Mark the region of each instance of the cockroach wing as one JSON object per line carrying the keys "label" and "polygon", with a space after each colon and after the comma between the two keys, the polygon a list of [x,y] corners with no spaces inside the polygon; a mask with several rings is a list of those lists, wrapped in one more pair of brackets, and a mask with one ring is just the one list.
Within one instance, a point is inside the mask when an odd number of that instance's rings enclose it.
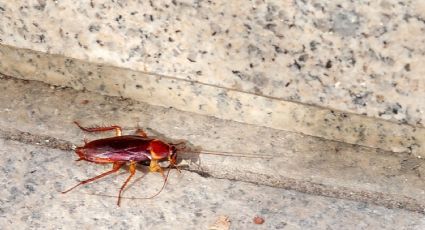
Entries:
{"label": "cockroach wing", "polygon": [[121,162],[137,161],[136,162],[151,160],[151,154],[149,150],[149,146],[152,139],[138,136],[134,135],[127,135],[125,136],[118,136],[109,138],[99,139],[92,141],[88,143],[83,147],[76,148],[80,152],[80,156],[83,155],[83,158],[89,161],[100,163]]}

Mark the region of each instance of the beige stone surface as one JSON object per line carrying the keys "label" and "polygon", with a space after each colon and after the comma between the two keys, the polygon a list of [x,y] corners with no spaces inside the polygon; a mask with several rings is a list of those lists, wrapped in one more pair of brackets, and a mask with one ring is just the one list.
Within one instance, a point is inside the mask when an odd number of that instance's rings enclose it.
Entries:
{"label": "beige stone surface", "polygon": [[[0,124],[1,182],[5,189],[0,191],[0,226],[25,228],[70,227],[130,228],[130,227],[169,229],[170,223],[189,223],[183,229],[204,228],[213,224],[220,215],[229,216],[234,228],[252,229],[252,217],[259,214],[266,216],[266,224],[258,227],[266,229],[324,229],[328,228],[423,229],[425,204],[424,160],[425,154],[424,102],[420,99],[425,97],[424,38],[424,5],[418,1],[399,2],[395,0],[353,2],[341,1],[231,1],[158,1],[154,2],[65,0],[61,1],[0,1]],[[114,206],[114,198],[87,195],[94,192],[112,195],[121,184],[122,175],[89,186],[64,198],[57,193],[77,181],[107,169],[76,161],[71,147],[82,143],[83,138],[98,138],[82,133],[72,123],[75,119],[89,125],[120,124],[128,134],[139,127],[146,127],[150,134],[161,134],[174,139],[186,139],[192,144],[208,150],[238,152],[243,154],[272,155],[272,159],[206,155],[180,154],[183,176],[173,175],[163,199],[152,201],[126,201],[132,211],[122,212]],[[125,193],[130,196],[140,197],[154,191],[159,178],[151,174]],[[40,81],[57,86],[48,86],[38,82],[17,80],[16,78]],[[315,195],[354,200],[350,201],[321,197]],[[193,214],[194,207],[203,207]]]}
{"label": "beige stone surface", "polygon": [[[187,1],[158,1],[149,3],[129,1],[61,1],[5,1],[0,4],[0,44],[61,55],[85,61],[122,67],[151,74],[159,74],[267,96],[345,111],[423,127],[425,104],[416,98],[425,98],[424,61],[424,47],[422,4],[418,1],[407,1],[402,4],[395,0],[350,2],[341,0],[333,1],[239,1],[219,1],[209,2]],[[267,108],[267,104],[257,104],[258,111]]]}

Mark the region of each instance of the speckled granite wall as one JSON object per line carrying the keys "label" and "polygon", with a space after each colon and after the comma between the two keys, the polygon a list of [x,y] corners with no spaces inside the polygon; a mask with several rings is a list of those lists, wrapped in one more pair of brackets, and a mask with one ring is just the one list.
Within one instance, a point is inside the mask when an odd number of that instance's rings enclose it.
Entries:
{"label": "speckled granite wall", "polygon": [[[78,87],[114,95],[122,95],[153,103],[223,118],[305,133],[311,135],[400,152],[416,150],[417,156],[423,155],[425,104],[422,99],[425,95],[425,69],[420,65],[425,59],[424,50],[425,4],[420,1],[365,1],[352,3],[345,1],[269,1],[265,2],[225,1],[204,2],[196,1],[162,1],[139,3],[131,1],[97,1],[85,2],[67,0],[63,1],[14,1],[0,3],[0,29],[1,57],[0,72],[28,79],[29,74],[47,82]],[[57,56],[44,56],[27,50],[15,51],[13,46],[86,61],[131,69],[132,71],[101,66],[88,71],[75,64],[81,62]],[[402,125],[345,113],[350,112],[407,124]]]}

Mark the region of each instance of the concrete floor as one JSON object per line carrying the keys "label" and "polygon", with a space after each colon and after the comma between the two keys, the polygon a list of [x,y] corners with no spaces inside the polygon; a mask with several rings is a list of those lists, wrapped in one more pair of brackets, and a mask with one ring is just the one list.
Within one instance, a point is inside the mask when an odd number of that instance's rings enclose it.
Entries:
{"label": "concrete floor", "polygon": [[[149,105],[128,100],[49,86],[37,82],[16,80],[12,78],[2,77],[0,83],[3,94],[0,104],[0,138],[1,170],[0,181],[4,189],[0,190],[0,225],[4,229],[73,229],[77,228],[90,229],[207,229],[221,216],[229,216],[231,229],[425,229],[425,220],[422,200],[423,196],[422,164],[416,167],[415,161],[406,156],[290,133],[232,122]],[[174,139],[183,138],[204,149],[274,155],[272,159],[259,159],[202,155],[195,157],[182,157],[186,170],[181,174],[172,171],[167,187],[158,197],[148,200],[124,199],[121,207],[116,207],[116,198],[94,195],[98,194],[115,196],[127,174],[124,169],[115,175],[77,189],[67,194],[59,193],[79,181],[108,170],[111,166],[97,165],[79,161],[71,149],[72,145],[81,145],[83,138],[93,139],[99,137],[83,133],[72,124],[75,119],[85,124],[120,124],[128,134],[138,127],[148,127],[149,134],[160,133]],[[126,197],[145,197],[155,193],[163,185],[160,175],[149,173],[141,179],[134,182],[125,192]],[[263,225],[254,225],[253,218],[258,215],[266,219]],[[146,170],[141,166],[137,175],[143,175]]]}
{"label": "concrete floor", "polygon": [[[423,229],[425,225],[425,218],[420,214],[398,209],[389,209],[364,203],[304,194],[279,188],[223,179],[205,178],[195,173],[184,171],[180,176],[173,171],[166,189],[157,197],[150,200],[123,200],[121,207],[117,207],[115,198],[90,195],[92,193],[110,195],[116,195],[117,191],[127,174],[123,171],[119,174],[80,188],[67,194],[59,193],[80,180],[100,173],[110,168],[83,162],[74,162],[75,157],[72,152],[1,140],[1,172],[0,181],[2,185],[1,196],[0,223],[3,229],[168,229],[207,229],[222,215],[228,216],[231,222],[231,229]],[[136,182],[125,192],[126,196],[145,197],[155,193],[162,186],[162,179],[159,175],[149,174]],[[252,220],[257,215],[266,219],[263,225],[255,225]]]}

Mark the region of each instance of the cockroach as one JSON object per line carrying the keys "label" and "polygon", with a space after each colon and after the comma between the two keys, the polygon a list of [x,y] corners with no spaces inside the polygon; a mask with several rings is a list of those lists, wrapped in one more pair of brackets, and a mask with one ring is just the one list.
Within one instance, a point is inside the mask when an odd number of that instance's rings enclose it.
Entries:
{"label": "cockroach", "polygon": [[[81,147],[77,147],[75,151],[78,156],[77,161],[83,160],[99,164],[113,164],[112,169],[94,177],[82,181],[61,193],[69,192],[77,187],[94,181],[118,171],[124,165],[129,164],[129,170],[130,174],[124,182],[119,190],[117,204],[119,207],[123,191],[133,176],[135,175],[137,162],[149,166],[149,172],[158,172],[164,177],[164,183],[161,189],[154,195],[146,199],[152,198],[158,195],[164,188],[171,168],[174,168],[181,172],[177,165],[177,154],[179,150],[184,150],[184,146],[185,142],[172,143],[156,137],[149,136],[140,128],[135,135],[122,135],[122,128],[116,125],[104,127],[83,127],[77,121],[73,122],[82,130],[88,132],[102,132],[115,130],[116,135],[112,137],[94,140],[89,142],[85,141],[85,145]],[[202,153],[215,155],[238,156],[247,157],[262,158],[265,156],[250,155],[225,152],[202,151]],[[159,163],[164,161],[168,161],[168,167],[161,167]],[[167,175],[164,174],[164,169],[168,169]]]}
{"label": "cockroach", "polygon": [[61,193],[66,193],[81,185],[89,183],[118,171],[124,164],[129,163],[129,168],[130,174],[124,182],[119,191],[117,204],[119,207],[122,193],[131,178],[135,175],[137,163],[148,163],[150,172],[159,172],[164,178],[164,184],[167,178],[164,174],[164,170],[158,163],[162,161],[169,161],[169,168],[173,167],[178,169],[177,164],[177,144],[168,143],[163,140],[147,136],[143,130],[139,129],[136,135],[122,135],[122,129],[120,126],[98,127],[87,128],[82,126],[77,122],[73,122],[82,130],[88,132],[101,132],[115,130],[116,136],[107,138],[99,139],[88,142],[86,142],[84,146],[75,148],[75,152],[79,157],[78,161],[83,160],[100,164],[113,164],[112,169],[97,176],[83,181]]}

